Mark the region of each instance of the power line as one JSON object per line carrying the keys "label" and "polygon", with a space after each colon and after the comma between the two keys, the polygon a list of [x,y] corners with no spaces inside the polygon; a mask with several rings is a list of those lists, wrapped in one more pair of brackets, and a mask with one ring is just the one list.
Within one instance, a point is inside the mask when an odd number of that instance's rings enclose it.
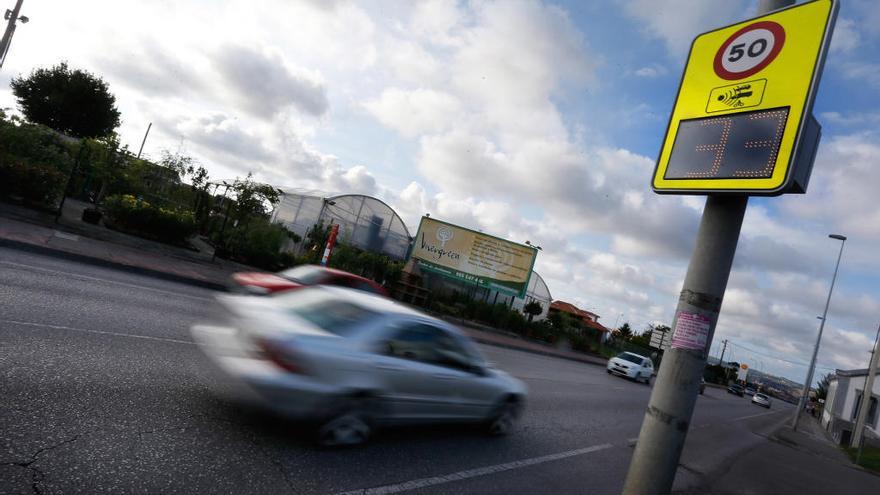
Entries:
{"label": "power line", "polygon": [[[805,367],[809,365],[806,363],[790,360],[773,355],[757,351],[742,345],[729,341],[730,345],[738,347],[744,350],[752,353],[758,355],[774,359],[791,364]],[[815,367],[827,370],[833,371],[837,368],[835,368],[824,366],[817,366]]]}

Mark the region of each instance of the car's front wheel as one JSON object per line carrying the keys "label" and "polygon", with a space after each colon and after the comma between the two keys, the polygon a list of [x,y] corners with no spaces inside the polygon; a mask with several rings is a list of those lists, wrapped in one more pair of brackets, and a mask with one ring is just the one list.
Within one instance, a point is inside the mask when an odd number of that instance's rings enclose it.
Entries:
{"label": "car's front wheel", "polygon": [[507,399],[497,406],[486,426],[487,432],[493,436],[504,436],[511,432],[520,413],[522,408],[521,402],[512,397]]}
{"label": "car's front wheel", "polygon": [[376,408],[374,399],[366,397],[353,397],[345,402],[328,420],[319,427],[317,438],[318,444],[323,447],[335,447],[352,446],[364,443],[369,439],[373,432],[374,414]]}

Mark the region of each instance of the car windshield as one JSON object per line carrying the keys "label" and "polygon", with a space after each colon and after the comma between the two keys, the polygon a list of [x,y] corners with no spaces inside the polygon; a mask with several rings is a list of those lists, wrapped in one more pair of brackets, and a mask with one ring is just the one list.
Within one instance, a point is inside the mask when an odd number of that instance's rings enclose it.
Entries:
{"label": "car windshield", "polygon": [[768,397],[766,395],[762,394],[758,393],[760,394],[756,394],[755,397],[762,399],[767,399]]}
{"label": "car windshield", "polygon": [[305,285],[314,285],[321,284],[330,278],[328,271],[318,266],[306,265],[299,266],[286,270],[279,273],[280,276]]}
{"label": "car windshield", "polygon": [[641,365],[644,359],[632,353],[625,352],[618,355],[617,357],[636,364]]}
{"label": "car windshield", "polygon": [[381,314],[355,303],[343,299],[339,299],[319,288],[307,289],[278,297],[282,312],[304,319],[323,330],[341,336],[349,336],[366,321],[377,317]]}

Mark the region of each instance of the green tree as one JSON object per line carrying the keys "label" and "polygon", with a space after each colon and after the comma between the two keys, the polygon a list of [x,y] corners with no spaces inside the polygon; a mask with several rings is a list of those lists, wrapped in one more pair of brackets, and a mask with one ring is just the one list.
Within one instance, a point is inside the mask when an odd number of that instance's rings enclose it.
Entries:
{"label": "green tree", "polygon": [[826,399],[828,391],[829,384],[832,373],[826,373],[819,381],[816,388],[816,395],[817,399]]}
{"label": "green tree", "polygon": [[235,218],[240,222],[253,215],[260,216],[264,216],[268,214],[270,208],[277,204],[280,200],[280,191],[272,186],[267,184],[258,183],[253,180],[251,172],[243,179],[236,179],[232,187],[236,194]]}
{"label": "green tree", "polygon": [[650,347],[650,342],[653,328],[650,324],[649,327],[641,333],[637,335],[633,335],[629,340],[633,343],[645,347]]}
{"label": "green tree", "polygon": [[12,91],[23,114],[28,121],[45,125],[60,132],[76,138],[94,138],[110,135],[120,124],[120,113],[116,107],[115,97],[109,90],[108,84],[100,78],[86,71],[78,69],[71,70],[65,62],[49,68],[40,68],[33,70],[29,76],[13,78],[11,85]]}
{"label": "green tree", "polygon": [[[94,139],[85,139],[85,145],[88,149],[88,160],[82,166],[91,170],[96,180],[100,181],[100,187],[95,197],[95,202],[100,203],[111,185],[121,179],[127,152],[126,146],[120,147],[119,136],[115,133],[111,133],[106,136]],[[133,191],[121,191],[127,193]]]}
{"label": "green tree", "polygon": [[631,340],[634,334],[628,322],[625,323],[612,333],[617,338],[621,340],[627,341]]}
{"label": "green tree", "polygon": [[193,173],[195,165],[195,160],[190,156],[179,152],[173,153],[166,149],[161,151],[161,157],[158,164],[177,173],[178,179],[182,179],[187,175]]}
{"label": "green tree", "polygon": [[523,310],[528,316],[528,321],[532,322],[534,316],[540,315],[542,313],[543,309],[542,305],[538,302],[533,300],[524,306]]}

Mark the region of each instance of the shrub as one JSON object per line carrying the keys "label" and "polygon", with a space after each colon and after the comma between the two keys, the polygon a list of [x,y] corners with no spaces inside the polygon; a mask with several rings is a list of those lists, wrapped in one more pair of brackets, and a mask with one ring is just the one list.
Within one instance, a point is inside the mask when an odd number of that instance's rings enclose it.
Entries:
{"label": "shrub", "polygon": [[115,195],[104,199],[103,206],[112,225],[116,227],[134,234],[166,242],[180,244],[195,233],[196,229],[195,221],[191,212],[187,211],[156,207],[145,201],[130,195]]}
{"label": "shrub", "polygon": [[[329,266],[350,272],[373,280],[381,284],[390,286],[399,280],[402,274],[403,262],[391,260],[387,255],[362,250],[348,244],[338,243],[335,247],[329,262]],[[322,248],[319,253],[324,253]]]}
{"label": "shrub", "polygon": [[247,224],[227,229],[225,233],[225,242],[218,243],[224,245],[231,256],[248,264],[268,270],[273,271],[288,267],[295,260],[290,255],[281,252],[281,248],[289,237],[289,232],[283,225],[270,222],[262,217],[251,218]]}
{"label": "shrub", "polygon": [[29,163],[21,161],[9,161],[0,163],[0,193],[4,196],[21,196],[25,201],[52,207],[55,207],[63,191],[66,180],[66,175],[53,166],[36,163]]}
{"label": "shrub", "polygon": [[58,169],[63,173],[69,172],[73,164],[76,145],[72,139],[67,142],[58,134],[45,126],[23,123],[13,118],[9,118],[0,110],[0,162],[13,163],[21,161],[36,164],[44,164]]}

